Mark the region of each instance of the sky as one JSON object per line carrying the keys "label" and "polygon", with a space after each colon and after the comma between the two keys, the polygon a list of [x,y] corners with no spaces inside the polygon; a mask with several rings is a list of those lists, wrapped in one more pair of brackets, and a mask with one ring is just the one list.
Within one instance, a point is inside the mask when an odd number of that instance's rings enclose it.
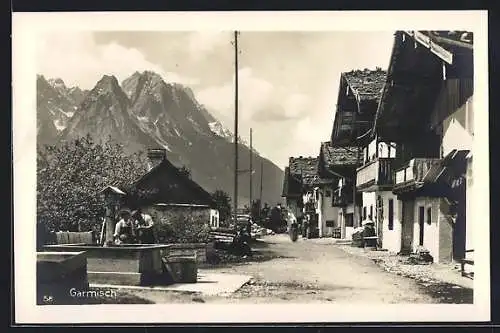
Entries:
{"label": "sky", "polygon": [[[372,31],[349,32],[335,31],[315,32],[284,31],[254,32],[242,31],[238,39],[239,53],[238,69],[239,95],[239,135],[248,142],[250,128],[253,128],[253,146],[263,156],[269,159],[282,168],[286,167],[289,156],[318,156],[321,141],[328,141],[332,131],[340,74],[349,70],[381,67],[387,69],[393,42],[393,31],[376,32]],[[161,74],[165,81],[180,83],[192,88],[197,99],[203,105],[230,130],[234,131],[234,61],[233,32],[226,31],[192,32],[103,31],[99,32],[84,31],[48,33],[39,38],[37,47],[38,73],[50,78],[62,78],[68,86],[77,86],[90,90],[103,75],[115,75],[120,82],[136,71],[151,70]]]}

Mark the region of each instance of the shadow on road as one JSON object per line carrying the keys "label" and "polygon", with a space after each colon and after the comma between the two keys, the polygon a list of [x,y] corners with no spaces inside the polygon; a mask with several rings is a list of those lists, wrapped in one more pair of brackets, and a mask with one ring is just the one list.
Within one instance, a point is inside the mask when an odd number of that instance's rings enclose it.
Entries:
{"label": "shadow on road", "polygon": [[424,292],[432,297],[438,301],[438,303],[455,304],[473,304],[473,289],[469,288],[465,288],[457,285],[446,283],[434,283],[429,285],[419,282],[418,284],[423,288]]}
{"label": "shadow on road", "polygon": [[[225,268],[245,265],[253,263],[257,263],[269,261],[276,259],[295,259],[296,257],[291,256],[287,256],[280,254],[275,251],[265,248],[269,247],[265,245],[260,248],[255,246],[255,244],[251,244],[252,248],[252,256],[241,256],[233,255],[225,251],[216,251],[220,261],[216,263],[208,263],[200,265],[199,267],[205,269]],[[260,242],[259,245],[266,244],[265,242]]]}
{"label": "shadow on road", "polygon": [[258,240],[252,240],[252,243],[251,241],[250,245],[252,249],[269,248],[270,244],[271,245],[275,243],[272,243],[257,239]]}

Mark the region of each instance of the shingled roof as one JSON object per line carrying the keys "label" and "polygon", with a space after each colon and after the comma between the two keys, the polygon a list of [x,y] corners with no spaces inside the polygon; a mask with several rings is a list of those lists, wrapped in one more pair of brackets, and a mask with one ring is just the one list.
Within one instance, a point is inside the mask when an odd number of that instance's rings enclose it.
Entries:
{"label": "shingled roof", "polygon": [[356,96],[358,100],[362,101],[367,100],[377,100],[381,97],[384,84],[386,83],[387,72],[381,69],[380,67],[375,70],[371,70],[367,69],[361,70],[353,70],[349,72],[345,72],[340,75],[344,77],[348,85],[353,92]]}
{"label": "shingled roof", "polygon": [[371,130],[380,98],[387,79],[387,71],[378,68],[374,70],[366,69],[341,73],[334,124],[332,131],[331,142],[337,146],[344,146],[363,145],[364,143],[358,138],[362,137]]}
{"label": "shingled roof", "polygon": [[325,163],[329,168],[357,166],[361,160],[360,154],[358,152],[358,147],[352,147],[348,146],[342,147],[336,147],[332,146],[331,142],[322,142],[321,145],[320,154],[322,154]]}
{"label": "shingled roof", "polygon": [[[289,157],[289,163],[288,170],[291,177],[304,186],[308,187],[312,186],[316,186],[324,184],[330,184],[333,180],[330,178],[325,178],[320,176],[318,167],[319,159],[318,157]],[[288,184],[284,185],[283,193],[285,197],[287,192],[290,193],[291,185],[291,180],[287,179]]]}
{"label": "shingled roof", "polygon": [[301,175],[301,174],[305,177],[317,174],[318,168],[318,157],[304,157],[289,157],[289,163],[290,173],[293,175]]}

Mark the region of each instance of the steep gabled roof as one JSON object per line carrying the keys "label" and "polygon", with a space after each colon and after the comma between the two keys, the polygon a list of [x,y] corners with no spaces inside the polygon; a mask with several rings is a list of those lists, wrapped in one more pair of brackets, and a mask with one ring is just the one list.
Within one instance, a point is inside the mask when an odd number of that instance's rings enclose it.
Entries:
{"label": "steep gabled roof", "polygon": [[421,132],[418,125],[427,122],[428,113],[432,111],[435,101],[443,87],[444,81],[452,78],[459,79],[460,91],[460,96],[455,98],[454,103],[462,103],[473,93],[473,36],[471,32],[463,31],[396,31],[387,76],[387,82],[384,87],[371,132],[372,137],[376,134],[388,140],[397,140],[404,136],[411,137]]}
{"label": "steep gabled roof", "polygon": [[360,162],[361,158],[357,147],[354,146],[336,147],[331,144],[331,142],[322,142],[321,144],[320,153],[323,157],[325,163],[327,167],[333,168],[338,167],[356,167]]}
{"label": "steep gabled roof", "polygon": [[[129,191],[141,189],[153,189],[158,190],[151,200],[168,204],[194,204],[213,205],[213,200],[211,194],[209,193],[198,184],[183,173],[169,161],[165,158],[162,162],[158,164],[148,172],[132,183],[129,187]],[[164,188],[166,183],[169,183],[169,189]],[[171,184],[175,189],[170,189]]]}
{"label": "steep gabled roof", "polygon": [[353,70],[349,72],[345,72],[340,75],[346,80],[346,81],[350,89],[352,90],[358,101],[371,100],[378,101],[382,93],[383,86],[386,81],[387,72],[379,68],[375,70],[363,69],[365,70]]}
{"label": "steep gabled roof", "polygon": [[318,168],[318,157],[300,157],[289,157],[289,163],[290,173],[293,175],[301,175],[301,174],[305,177],[309,176],[313,176],[317,174]]}
{"label": "steep gabled roof", "polygon": [[377,108],[387,76],[386,71],[379,68],[372,70],[353,70],[349,72],[341,73],[337,102],[331,138],[332,144],[336,146],[351,146],[364,144],[360,140],[365,134],[371,130]]}
{"label": "steep gabled roof", "polygon": [[319,174],[318,164],[319,166],[319,157],[300,157],[289,157],[289,166],[285,168],[285,176],[283,186],[283,192],[281,196],[288,197],[300,195],[304,187],[320,186],[321,185],[333,183],[333,178],[323,177]]}

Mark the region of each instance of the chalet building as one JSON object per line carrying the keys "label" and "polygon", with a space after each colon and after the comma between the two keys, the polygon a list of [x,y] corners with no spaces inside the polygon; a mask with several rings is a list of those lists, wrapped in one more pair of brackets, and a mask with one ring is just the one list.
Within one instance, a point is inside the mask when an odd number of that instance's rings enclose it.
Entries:
{"label": "chalet building", "polygon": [[356,201],[361,203],[361,196],[354,190],[352,181],[345,183],[346,178],[351,180],[355,178],[356,172],[356,168],[360,163],[359,148],[346,146],[340,147],[333,147],[331,142],[323,142],[321,145],[318,163],[318,173],[322,179],[333,179],[332,186],[324,188],[323,199],[320,206],[321,208],[321,235],[329,237],[332,236],[336,238],[349,238],[353,231],[354,211],[354,195],[357,195]]}
{"label": "chalet building", "polygon": [[154,220],[158,222],[167,222],[174,218],[179,218],[188,216],[195,219],[201,223],[207,223],[214,228],[219,228],[219,213],[215,206],[210,194],[179,169],[169,162],[164,149],[150,149],[148,152],[149,164],[149,171],[131,184],[127,190],[128,195],[126,200],[132,208],[139,207],[145,212],[151,214]]}
{"label": "chalet building", "polygon": [[[370,138],[378,105],[386,80],[387,72],[379,68],[375,70],[355,70],[341,74],[334,122],[331,139],[331,147],[348,147],[352,151],[357,151],[361,160],[357,172],[353,171],[346,173],[339,181],[339,187],[348,191],[337,191],[336,197],[346,194],[354,200],[345,207],[342,228],[342,238],[349,238],[354,228],[361,226],[362,220],[370,214],[374,217],[377,210],[373,192],[378,190],[379,172],[384,170],[384,165],[380,166],[382,162],[377,160],[376,149],[370,143]],[[362,193],[361,199],[359,194],[357,192]]]}
{"label": "chalet building", "polygon": [[302,215],[304,187],[303,178],[307,178],[308,176],[316,174],[317,170],[317,158],[299,156],[301,157],[290,157],[288,166],[285,167],[285,171],[284,178],[282,196],[285,200],[285,203],[289,211],[298,217]]}
{"label": "chalet building", "polygon": [[466,250],[472,249],[470,223],[474,221],[468,206],[471,200],[467,200],[472,187],[473,95],[473,79],[472,34],[465,32],[437,32],[397,31],[387,76],[373,128],[367,136],[371,141],[364,149],[364,158],[366,165],[358,169],[357,186],[361,191],[376,193],[368,202],[363,196],[363,204],[373,205],[381,224],[382,246],[396,252],[414,252],[420,245],[428,249],[436,262],[447,262],[463,258]]}
{"label": "chalet building", "polygon": [[[336,217],[336,213],[331,209],[324,209],[327,205],[328,199],[332,197],[333,187],[333,178],[321,177],[318,171],[318,157],[303,157],[301,156],[297,158],[289,157],[289,164],[285,169],[285,173],[282,196],[285,197],[287,209],[299,217],[309,215],[310,219],[311,231],[312,237],[317,236],[321,237],[333,234],[333,226],[326,227],[326,220],[333,221]],[[333,225],[329,222],[328,225]]]}

